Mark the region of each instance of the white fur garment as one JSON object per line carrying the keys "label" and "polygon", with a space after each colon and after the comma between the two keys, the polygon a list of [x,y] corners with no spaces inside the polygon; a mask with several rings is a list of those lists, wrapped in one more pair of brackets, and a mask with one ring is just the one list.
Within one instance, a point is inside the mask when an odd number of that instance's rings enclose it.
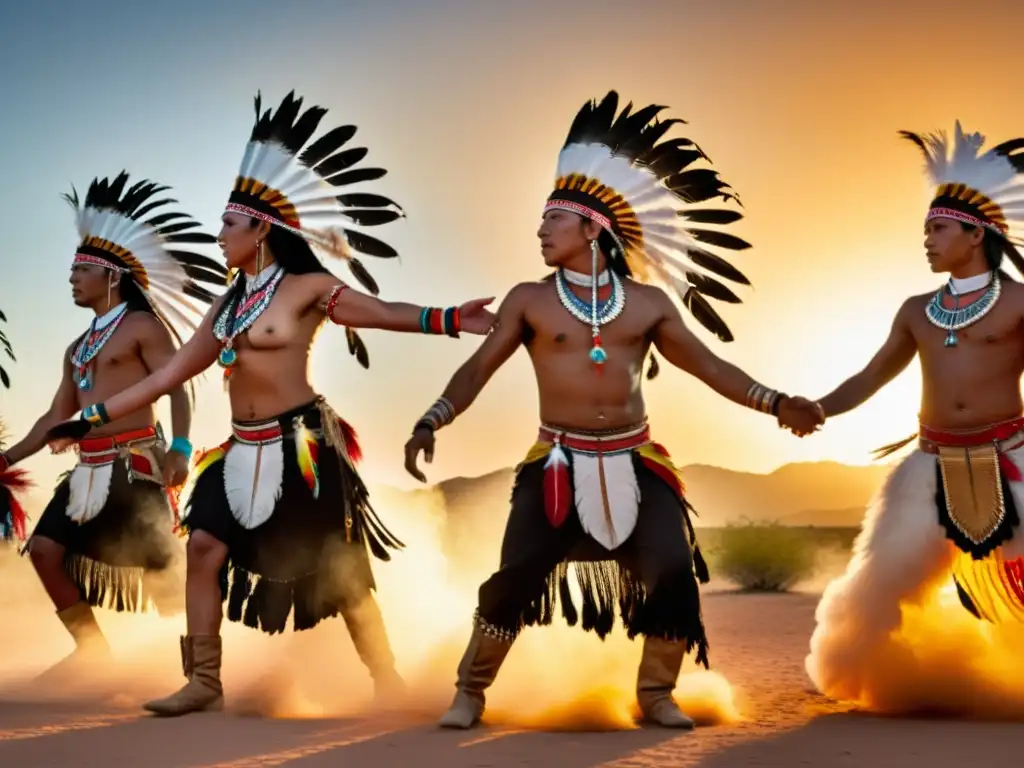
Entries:
{"label": "white fur garment", "polygon": [[[887,640],[891,632],[901,625],[901,603],[920,602],[927,587],[950,571],[956,549],[939,522],[935,503],[937,456],[916,450],[894,468],[870,504],[845,572],[827,586],[816,611],[816,625],[805,664],[807,673],[819,691],[832,698],[855,701],[861,699],[869,675],[872,652]],[[1006,558],[1024,555],[1024,539],[1019,529],[1012,540],[1002,547]],[[1010,483],[1017,509],[1024,510],[1024,483]],[[1024,466],[1024,447],[1007,453],[1018,466]]]}

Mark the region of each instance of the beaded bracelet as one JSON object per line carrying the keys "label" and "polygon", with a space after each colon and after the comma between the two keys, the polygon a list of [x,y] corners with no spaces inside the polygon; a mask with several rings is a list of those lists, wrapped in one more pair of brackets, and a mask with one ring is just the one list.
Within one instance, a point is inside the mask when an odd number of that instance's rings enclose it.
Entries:
{"label": "beaded bracelet", "polygon": [[451,402],[443,396],[439,398],[416,424],[413,431],[415,431],[420,428],[427,428],[434,432],[451,423],[454,419],[456,414],[455,409]]}
{"label": "beaded bracelet", "polygon": [[773,389],[768,388],[755,382],[748,390],[746,394],[746,406],[759,412],[772,415],[777,417],[779,408],[783,399],[787,397],[785,394]]}
{"label": "beaded bracelet", "polygon": [[84,408],[81,413],[81,420],[88,422],[93,427],[101,426],[109,423],[110,419],[105,407],[104,403],[98,403]]}
{"label": "beaded bracelet", "polygon": [[421,311],[419,321],[421,331],[425,334],[448,335],[457,339],[461,330],[461,316],[459,307],[440,308],[424,307]]}
{"label": "beaded bracelet", "polygon": [[193,451],[193,447],[189,439],[185,437],[178,436],[174,437],[170,446],[169,451],[180,453],[188,460],[191,458]]}
{"label": "beaded bracelet", "polygon": [[344,324],[334,318],[333,314],[339,298],[342,293],[349,287],[346,284],[342,283],[335,287],[329,295],[326,305],[326,314],[329,320],[334,323],[340,325]]}

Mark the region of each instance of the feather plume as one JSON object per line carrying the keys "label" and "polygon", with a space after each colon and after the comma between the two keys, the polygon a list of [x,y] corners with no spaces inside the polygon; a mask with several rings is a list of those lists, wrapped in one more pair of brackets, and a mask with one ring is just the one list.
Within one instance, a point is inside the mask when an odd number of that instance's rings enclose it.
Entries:
{"label": "feather plume", "polygon": [[599,456],[572,452],[572,469],[575,501],[578,514],[584,531],[609,551],[613,551],[627,540],[635,527],[638,516],[640,495],[631,452]]}
{"label": "feather plume", "polygon": [[544,487],[545,511],[551,526],[558,529],[566,520],[571,507],[571,487],[569,463],[565,453],[560,444],[556,442],[552,447],[544,467]]}
{"label": "feather plume", "polygon": [[711,162],[705,152],[689,138],[666,138],[671,128],[686,122],[678,119],[657,120],[666,107],[652,104],[635,109],[631,102],[620,109],[619,94],[610,90],[600,102],[589,101],[578,110],[558,158],[555,187],[547,206],[573,209],[582,204],[611,219],[609,231],[621,251],[621,258],[631,274],[642,281],[654,276],[677,290],[689,312],[724,342],[733,338],[724,321],[698,293],[733,304],[741,301],[735,293],[701,270],[747,285],[750,280],[710,248],[732,251],[749,249],[749,242],[733,234],[699,225],[726,226],[741,220],[741,212],[719,205],[713,208],[696,205],[717,198],[741,208],[738,196],[713,168],[695,166],[698,161]]}

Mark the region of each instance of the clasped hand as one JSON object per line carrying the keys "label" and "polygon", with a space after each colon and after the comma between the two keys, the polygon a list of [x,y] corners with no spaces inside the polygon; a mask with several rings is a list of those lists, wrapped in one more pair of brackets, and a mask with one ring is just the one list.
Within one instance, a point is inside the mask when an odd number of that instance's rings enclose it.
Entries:
{"label": "clasped hand", "polygon": [[798,396],[785,398],[778,409],[778,420],[779,426],[789,430],[799,437],[803,437],[817,431],[826,420],[824,410],[819,403]]}

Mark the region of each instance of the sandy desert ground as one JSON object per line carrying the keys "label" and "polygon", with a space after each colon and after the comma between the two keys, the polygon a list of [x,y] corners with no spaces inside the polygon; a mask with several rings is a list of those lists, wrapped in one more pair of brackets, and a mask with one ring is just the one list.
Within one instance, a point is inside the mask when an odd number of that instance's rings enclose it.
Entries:
{"label": "sandy desert ground", "polygon": [[[431,722],[449,695],[442,685],[433,700],[400,714],[311,717],[281,710],[274,716],[252,691],[233,701],[230,713],[196,715],[176,720],[156,720],[133,708],[138,693],[99,701],[84,693],[76,703],[30,701],[8,690],[0,703],[0,766],[122,766],[228,768],[347,765],[352,768],[414,765],[594,768],[786,766],[904,766],[912,762],[936,768],[1009,757],[1024,737],[1024,724],[883,718],[856,713],[813,692],[802,668],[812,623],[816,595],[746,595],[724,592],[707,596],[706,613],[714,648],[714,666],[732,684],[733,700],[715,705],[702,718],[710,723],[687,735],[630,726],[627,718],[579,700],[558,712],[550,708],[534,726],[506,722],[499,711],[489,726],[467,733],[438,731]],[[495,688],[495,696],[524,682],[514,669]],[[621,653],[616,642],[601,646],[596,641],[586,647],[597,656]],[[536,667],[526,689],[543,690],[542,670]],[[610,699],[627,700],[625,689],[611,692]],[[556,630],[538,630],[533,639],[558,634]],[[288,698],[279,687],[271,698],[280,703]],[[698,672],[680,686],[684,690],[703,674]],[[551,655],[550,664],[555,668],[566,658]],[[174,685],[170,668],[161,683]],[[613,729],[600,732],[575,730],[590,727]],[[636,662],[632,654],[623,669]],[[264,692],[275,689],[264,680]]]}

